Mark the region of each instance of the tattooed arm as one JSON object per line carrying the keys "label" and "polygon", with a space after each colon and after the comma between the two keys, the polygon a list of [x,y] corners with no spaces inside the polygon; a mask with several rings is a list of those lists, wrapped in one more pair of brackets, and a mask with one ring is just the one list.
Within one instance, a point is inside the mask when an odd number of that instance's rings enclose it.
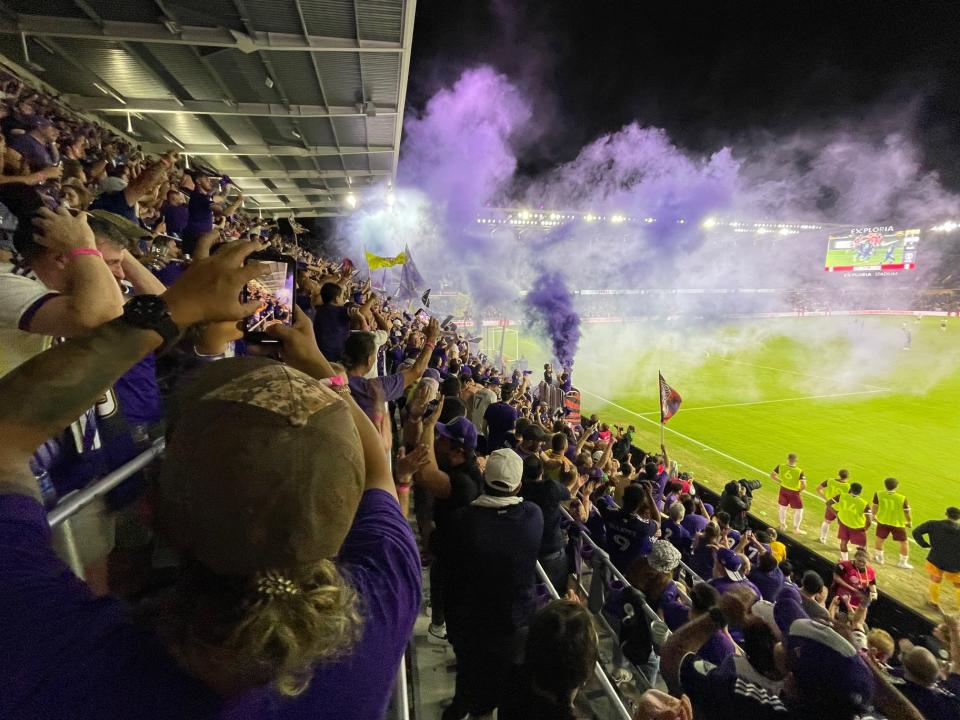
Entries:
{"label": "tattooed arm", "polygon": [[[46,440],[67,426],[93,404],[97,398],[134,364],[161,344],[162,338],[152,331],[139,329],[118,319],[98,327],[86,336],[70,340],[34,357],[0,379],[0,438],[0,493],[37,494],[36,482],[27,465],[30,456]],[[259,264],[243,266],[243,259],[261,246],[255,243],[238,243],[214,257],[197,262],[163,295],[173,319],[181,329],[203,321],[237,320],[255,310],[256,302],[241,305],[238,300],[240,288],[250,279],[263,274],[266,266]]]}

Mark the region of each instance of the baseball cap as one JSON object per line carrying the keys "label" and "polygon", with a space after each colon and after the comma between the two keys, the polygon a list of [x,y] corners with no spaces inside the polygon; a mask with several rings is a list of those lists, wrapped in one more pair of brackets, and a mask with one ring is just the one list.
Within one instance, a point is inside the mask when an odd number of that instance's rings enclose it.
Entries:
{"label": "baseball cap", "polygon": [[667,540],[660,539],[655,541],[651,550],[647,557],[647,562],[651,569],[661,573],[665,573],[672,572],[679,564],[681,557],[680,552]]}
{"label": "baseball cap", "polygon": [[431,378],[435,380],[439,383],[441,381],[441,377],[439,371],[434,368],[427,368],[421,377],[424,378]]}
{"label": "baseball cap", "polygon": [[598,462],[603,458],[604,452],[599,450],[593,452],[592,457],[592,458],[594,462]]}
{"label": "baseball cap", "polygon": [[459,443],[469,450],[475,450],[477,445],[477,434],[475,426],[466,417],[457,417],[445,424],[437,424],[436,429],[437,433],[441,436]]}
{"label": "baseball cap", "polygon": [[716,552],[716,558],[723,568],[728,578],[733,581],[744,581],[744,577],[739,571],[742,565],[742,561],[738,554],[727,548],[722,548]]}
{"label": "baseball cap", "polygon": [[508,448],[503,448],[495,451],[488,456],[484,472],[484,479],[487,487],[494,490],[504,492],[512,492],[520,487],[523,470],[523,461],[516,452]]}
{"label": "baseball cap", "polygon": [[348,406],[336,393],[304,373],[267,358],[248,357],[223,360],[205,365],[169,406],[166,457],[160,472],[157,508],[158,528],[177,548],[192,555],[218,575],[247,575],[272,569],[309,565],[336,555],[350,527],[364,488],[365,476],[362,446]]}
{"label": "baseball cap", "polygon": [[822,707],[832,707],[841,712],[849,709],[862,710],[868,707],[872,698],[874,687],[872,673],[853,645],[825,624],[808,619],[797,619],[790,625],[786,643],[788,652],[788,667],[798,683],[799,695]]}
{"label": "baseball cap", "polygon": [[26,119],[24,124],[31,130],[53,126],[53,121],[48,117],[43,115],[35,114],[30,116]]}
{"label": "baseball cap", "polygon": [[495,376],[491,376],[484,379],[485,384],[490,385],[496,386],[500,386],[501,382],[500,378]]}
{"label": "baseball cap", "polygon": [[522,430],[522,436],[523,440],[531,440],[546,441],[551,436],[538,425],[531,424]]}
{"label": "baseball cap", "polygon": [[126,239],[135,243],[142,239],[151,237],[151,232],[122,216],[116,214],[102,209],[95,209],[88,212],[90,215],[104,222],[122,234]]}

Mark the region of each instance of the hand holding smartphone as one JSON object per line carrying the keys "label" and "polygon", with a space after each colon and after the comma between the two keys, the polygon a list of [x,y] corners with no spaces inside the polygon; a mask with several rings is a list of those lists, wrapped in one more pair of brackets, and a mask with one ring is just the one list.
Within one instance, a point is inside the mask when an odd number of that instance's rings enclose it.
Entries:
{"label": "hand holding smartphone", "polygon": [[267,275],[250,281],[241,292],[241,299],[243,303],[258,299],[260,304],[256,312],[243,321],[244,340],[249,343],[277,343],[276,339],[266,334],[266,328],[278,322],[288,326],[293,323],[293,309],[295,292],[296,261],[293,257],[268,249],[263,251],[253,253],[246,258],[245,264],[260,263],[268,265],[271,272]]}

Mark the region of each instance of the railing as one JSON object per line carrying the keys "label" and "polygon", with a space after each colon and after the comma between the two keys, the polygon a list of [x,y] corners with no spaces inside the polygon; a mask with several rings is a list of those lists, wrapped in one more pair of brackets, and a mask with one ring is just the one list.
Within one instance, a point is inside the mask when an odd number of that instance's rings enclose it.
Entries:
{"label": "railing", "polygon": [[[623,703],[616,689],[601,664],[596,662],[594,668],[594,674],[601,686],[605,694],[611,703],[617,714],[622,720],[632,720],[632,716]],[[553,586],[541,565],[537,561],[536,570],[541,580],[545,585],[552,599],[559,599],[559,595]]]}
{"label": "railing", "polygon": [[162,453],[165,447],[165,440],[161,438],[154,442],[150,448],[117,469],[82,490],[67,496],[48,513],[47,518],[51,527],[57,526],[99,497],[105,494],[147,465]]}
{"label": "railing", "polygon": [[[67,496],[46,515],[51,527],[62,526],[64,533],[71,567],[78,577],[83,578],[83,569],[77,553],[69,523],[64,524],[69,518],[94,501],[122,483],[162,454],[165,448],[165,440],[161,438],[154,442],[150,448],[107,475],[81,490]],[[409,720],[409,696],[407,690],[407,681],[405,658],[401,658],[400,665],[394,682],[394,694],[390,704],[390,720]]]}

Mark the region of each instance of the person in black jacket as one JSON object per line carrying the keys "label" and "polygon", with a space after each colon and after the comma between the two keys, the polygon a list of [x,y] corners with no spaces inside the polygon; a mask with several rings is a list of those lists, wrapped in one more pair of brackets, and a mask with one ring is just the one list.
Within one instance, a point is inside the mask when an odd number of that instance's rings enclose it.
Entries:
{"label": "person in black jacket", "polygon": [[926,569],[929,578],[928,595],[928,602],[935,607],[939,607],[941,581],[945,579],[953,584],[958,605],[960,605],[960,508],[951,507],[946,510],[946,520],[926,521],[915,528],[912,534],[919,547],[930,548],[926,564]]}
{"label": "person in black jacket", "polygon": [[726,484],[718,502],[716,510],[728,512],[730,519],[730,527],[741,533],[747,528],[747,515],[752,503],[752,497],[748,493],[748,489],[742,482],[731,481]]}
{"label": "person in black jacket", "polygon": [[534,612],[534,590],[537,560],[543,536],[543,514],[539,507],[519,496],[524,461],[511,449],[494,450],[486,462],[483,494],[451,515],[449,529],[449,553],[445,558],[448,569],[446,592],[447,631],[457,659],[456,687],[453,702],[442,714],[443,720],[460,719],[468,713],[475,717],[485,716],[498,706],[518,655],[524,634]]}

